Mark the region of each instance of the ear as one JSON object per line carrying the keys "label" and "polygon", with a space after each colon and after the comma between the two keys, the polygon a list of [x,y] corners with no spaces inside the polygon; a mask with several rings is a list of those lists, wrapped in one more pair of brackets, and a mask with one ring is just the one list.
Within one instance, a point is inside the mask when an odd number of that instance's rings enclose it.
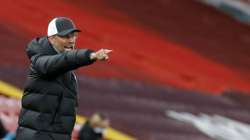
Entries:
{"label": "ear", "polygon": [[48,39],[51,44],[54,44],[55,36],[49,36]]}

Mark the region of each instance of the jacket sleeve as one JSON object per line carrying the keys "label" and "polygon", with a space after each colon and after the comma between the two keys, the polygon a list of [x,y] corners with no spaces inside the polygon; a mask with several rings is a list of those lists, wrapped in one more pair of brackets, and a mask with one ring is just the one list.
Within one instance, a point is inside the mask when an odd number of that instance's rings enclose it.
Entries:
{"label": "jacket sleeve", "polygon": [[84,66],[92,64],[95,60],[90,60],[90,53],[94,51],[92,51],[87,49],[82,49],[78,50],[75,50],[69,51],[54,55],[44,55],[38,54],[31,57],[31,62],[32,66],[39,74],[43,75],[47,75],[47,76],[56,74],[60,73],[64,73],[78,68],[82,66]]}

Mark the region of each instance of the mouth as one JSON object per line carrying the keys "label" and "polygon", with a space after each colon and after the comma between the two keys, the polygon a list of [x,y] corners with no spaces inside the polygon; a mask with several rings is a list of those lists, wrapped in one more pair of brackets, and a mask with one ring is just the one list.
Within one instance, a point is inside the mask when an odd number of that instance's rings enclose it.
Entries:
{"label": "mouth", "polygon": [[64,46],[64,50],[66,51],[70,51],[74,49],[74,47],[72,46]]}

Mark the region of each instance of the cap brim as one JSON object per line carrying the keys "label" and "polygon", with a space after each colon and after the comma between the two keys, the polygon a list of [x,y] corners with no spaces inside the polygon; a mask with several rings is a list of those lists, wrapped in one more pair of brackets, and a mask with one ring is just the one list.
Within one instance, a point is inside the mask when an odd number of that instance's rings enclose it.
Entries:
{"label": "cap brim", "polygon": [[63,31],[59,33],[57,33],[57,35],[62,36],[64,36],[74,32],[81,32],[81,30],[77,29],[69,29],[64,31]]}

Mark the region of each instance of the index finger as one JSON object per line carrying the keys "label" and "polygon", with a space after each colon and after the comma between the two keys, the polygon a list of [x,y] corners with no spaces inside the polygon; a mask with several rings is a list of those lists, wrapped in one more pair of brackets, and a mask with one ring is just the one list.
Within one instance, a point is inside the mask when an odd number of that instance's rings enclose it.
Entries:
{"label": "index finger", "polygon": [[104,49],[105,54],[106,53],[109,53],[113,51],[114,50]]}

